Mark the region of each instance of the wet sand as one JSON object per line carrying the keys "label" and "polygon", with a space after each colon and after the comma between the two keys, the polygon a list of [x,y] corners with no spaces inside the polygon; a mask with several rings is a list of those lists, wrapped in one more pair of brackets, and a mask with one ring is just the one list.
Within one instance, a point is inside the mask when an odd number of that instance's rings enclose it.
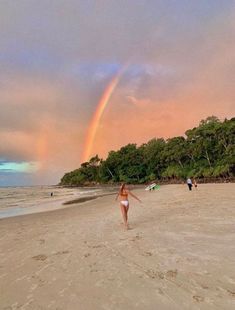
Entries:
{"label": "wet sand", "polygon": [[61,210],[9,218],[0,220],[0,309],[53,309],[64,310],[83,309],[87,310],[100,309],[160,309],[235,309],[235,184],[205,184],[190,193],[185,185],[167,185],[154,192],[149,192],[139,189],[134,192],[143,200],[143,207],[132,199],[130,209],[130,222],[131,230],[125,231],[121,222],[120,210],[112,195],[68,206]]}

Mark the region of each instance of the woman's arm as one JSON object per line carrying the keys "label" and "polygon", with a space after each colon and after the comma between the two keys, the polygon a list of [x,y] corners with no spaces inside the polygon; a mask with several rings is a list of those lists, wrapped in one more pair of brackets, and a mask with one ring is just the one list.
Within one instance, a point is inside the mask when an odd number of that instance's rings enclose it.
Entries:
{"label": "woman's arm", "polygon": [[119,191],[116,196],[115,201],[117,200],[119,196]]}
{"label": "woman's arm", "polygon": [[134,198],[140,202],[143,202],[141,200],[130,191],[127,192]]}

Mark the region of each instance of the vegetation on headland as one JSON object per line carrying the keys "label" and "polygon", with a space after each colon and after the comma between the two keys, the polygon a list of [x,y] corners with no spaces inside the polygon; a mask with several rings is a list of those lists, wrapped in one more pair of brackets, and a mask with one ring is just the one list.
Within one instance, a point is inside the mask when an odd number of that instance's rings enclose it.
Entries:
{"label": "vegetation on headland", "polygon": [[185,136],[174,137],[166,140],[162,138],[155,138],[146,143],[139,146],[135,144],[129,144],[116,151],[110,151],[106,160],[99,159],[98,155],[91,158],[89,162],[82,163],[80,168],[65,174],[61,180],[60,185],[69,186],[80,186],[101,183],[112,183],[123,182],[135,184],[142,184],[154,181],[178,181],[190,177],[206,180],[225,179],[232,179],[235,175],[235,118],[228,120],[220,121],[215,115],[202,120],[198,126],[185,132]]}

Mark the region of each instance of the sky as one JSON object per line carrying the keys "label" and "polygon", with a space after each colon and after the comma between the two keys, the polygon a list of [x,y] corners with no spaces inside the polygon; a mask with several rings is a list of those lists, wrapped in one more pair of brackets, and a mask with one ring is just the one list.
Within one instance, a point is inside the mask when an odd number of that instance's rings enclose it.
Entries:
{"label": "sky", "polygon": [[[142,144],[155,137],[167,138],[184,134],[186,130],[197,125],[201,119],[214,115],[221,119],[235,117],[235,1],[228,0],[51,0],[1,0],[0,5],[0,186],[57,184],[64,173],[78,168],[81,162],[96,154],[105,159],[110,150],[116,150],[129,143]],[[91,142],[89,131],[94,121],[96,126]],[[90,142],[90,150],[84,158],[88,142]],[[99,118],[95,121],[94,117],[99,112]],[[105,101],[101,112],[101,100]]]}

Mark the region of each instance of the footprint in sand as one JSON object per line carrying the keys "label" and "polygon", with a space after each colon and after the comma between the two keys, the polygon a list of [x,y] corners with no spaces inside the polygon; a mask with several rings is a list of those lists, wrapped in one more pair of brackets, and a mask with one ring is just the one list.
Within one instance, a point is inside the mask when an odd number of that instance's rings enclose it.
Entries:
{"label": "footprint in sand", "polygon": [[203,284],[200,286],[204,289],[209,289],[209,287]]}
{"label": "footprint in sand", "polygon": [[227,291],[229,294],[230,295],[234,297],[235,297],[235,291],[232,291],[227,289]]}
{"label": "footprint in sand", "polygon": [[137,235],[131,239],[130,240],[134,242],[137,240],[141,240],[143,238],[141,236]]}
{"label": "footprint in sand", "polygon": [[198,295],[194,295],[193,298],[195,301],[199,302],[203,302],[204,301],[204,297]]}
{"label": "footprint in sand", "polygon": [[37,287],[38,286],[40,287],[44,286],[45,282],[45,280],[42,280],[39,276],[35,275],[34,274],[31,278],[37,281],[38,283]]}
{"label": "footprint in sand", "polygon": [[71,253],[67,250],[63,250],[65,251],[59,251],[54,254],[55,255],[61,255]]}
{"label": "footprint in sand", "polygon": [[37,255],[33,257],[32,258],[32,259],[41,261],[45,261],[48,257],[47,256],[43,254],[38,254],[40,255]]}
{"label": "footprint in sand", "polygon": [[176,277],[178,273],[177,269],[173,270],[169,270],[166,272],[166,276],[172,278],[176,278]]}
{"label": "footprint in sand", "polygon": [[99,245],[95,245],[91,247],[93,248],[101,248],[105,246],[101,244]]}
{"label": "footprint in sand", "polygon": [[150,278],[154,279],[158,278],[159,279],[164,279],[164,274],[163,272],[155,271],[151,269],[149,270],[147,270],[146,273]]}
{"label": "footprint in sand", "polygon": [[88,257],[92,255],[90,253],[86,253],[86,255],[85,253],[83,257],[87,258]]}
{"label": "footprint in sand", "polygon": [[104,244],[98,244],[96,245],[87,245],[89,249],[90,248],[94,248],[94,249],[106,247],[105,246]]}
{"label": "footprint in sand", "polygon": [[162,289],[160,288],[158,288],[158,292],[160,295],[164,295],[164,293]]}
{"label": "footprint in sand", "polygon": [[154,255],[150,252],[147,251],[142,254],[144,256],[150,256]]}
{"label": "footprint in sand", "polygon": [[165,277],[163,272],[158,272],[157,275],[159,279],[164,279],[164,277]]}

